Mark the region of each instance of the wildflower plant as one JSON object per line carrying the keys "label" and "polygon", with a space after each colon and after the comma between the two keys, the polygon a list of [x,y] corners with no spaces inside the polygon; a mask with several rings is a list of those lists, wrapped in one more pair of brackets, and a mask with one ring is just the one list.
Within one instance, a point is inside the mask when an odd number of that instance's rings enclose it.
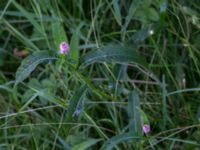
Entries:
{"label": "wildflower plant", "polygon": [[143,127],[143,131],[146,135],[147,134],[151,131],[150,126],[149,124],[144,124]]}
{"label": "wildflower plant", "polygon": [[69,44],[66,42],[61,42],[59,47],[60,49],[59,48],[59,53],[62,54],[67,55],[69,52]]}
{"label": "wildflower plant", "polygon": [[[95,149],[107,150],[118,149],[168,149],[183,149],[198,149],[199,143],[198,139],[199,133],[199,104],[197,100],[199,97],[198,78],[200,74],[198,55],[199,42],[198,33],[199,26],[198,22],[199,14],[195,13],[198,7],[193,1],[174,2],[165,0],[158,1],[148,0],[121,1],[117,0],[103,1],[90,1],[89,6],[87,1],[61,0],[53,0],[37,1],[33,0],[23,1],[11,0],[13,1],[1,1],[0,6],[6,4],[0,16],[0,33],[1,37],[0,58],[0,83],[0,100],[1,114],[0,118],[1,126],[0,149],[70,149],[74,150]],[[23,59],[12,54],[15,47],[22,53],[25,48],[28,52]],[[190,21],[195,18],[196,22]],[[167,131],[175,131],[174,133]]]}

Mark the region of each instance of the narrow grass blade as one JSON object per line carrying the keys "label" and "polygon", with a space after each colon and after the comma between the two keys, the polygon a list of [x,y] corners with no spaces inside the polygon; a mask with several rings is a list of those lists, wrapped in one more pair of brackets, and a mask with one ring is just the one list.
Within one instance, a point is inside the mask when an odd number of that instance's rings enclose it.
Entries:
{"label": "narrow grass blade", "polygon": [[162,103],[163,107],[162,105],[163,109],[162,107],[163,122],[163,129],[165,129],[167,121],[168,116],[167,107],[167,93],[165,80],[165,76],[163,74],[162,81]]}
{"label": "narrow grass blade", "polygon": [[2,19],[4,15],[4,13],[5,13],[7,9],[10,5],[13,0],[9,0],[3,10],[0,16],[0,19]]}
{"label": "narrow grass blade", "polygon": [[114,74],[117,80],[122,80],[127,78],[127,70],[128,66],[126,65],[116,64],[114,68]]}
{"label": "narrow grass blade", "polygon": [[23,17],[26,17],[31,24],[35,27],[35,30],[36,28],[39,32],[40,33],[43,35],[44,35],[43,32],[42,28],[41,27],[37,22],[35,18],[34,18],[32,14],[27,11],[20,5],[15,1],[12,2],[17,9],[25,16]]}
{"label": "narrow grass blade", "polygon": [[90,79],[82,75],[81,73],[77,72],[75,73],[77,74],[75,74],[77,78],[81,80],[82,82],[83,80],[83,83],[87,85],[91,91],[95,93],[95,94],[101,98],[105,98],[109,100],[113,100],[112,96],[111,96],[108,94],[104,92],[98,88],[97,89],[95,85],[94,87],[94,85]]}
{"label": "narrow grass blade", "polygon": [[187,92],[200,92],[200,88],[189,88],[187,89],[183,89],[171,92],[166,95],[169,96],[176,94],[181,94]]}
{"label": "narrow grass blade", "polygon": [[2,21],[5,25],[10,33],[17,38],[28,47],[32,47],[34,50],[38,50],[39,52],[39,48],[31,41],[21,33],[13,26],[7,21],[5,19],[1,19],[3,20],[0,20],[0,23]]}
{"label": "narrow grass blade", "polygon": [[1,90],[2,89],[8,92],[13,92],[12,89],[11,89],[5,85],[0,85],[0,92]]}
{"label": "narrow grass blade", "polygon": [[97,133],[98,131],[99,136],[104,139],[108,140],[109,139],[107,135],[106,136],[106,132],[105,134],[102,129],[99,127],[95,121],[96,120],[94,120],[84,111],[83,115],[84,119],[88,120],[86,121],[92,124],[92,126],[93,124]]}
{"label": "narrow grass blade", "polygon": [[58,135],[54,132],[53,131],[54,136],[57,136],[58,141],[62,144],[63,148],[61,149],[66,150],[71,150],[71,148],[69,144],[64,140],[66,139],[64,139]]}
{"label": "narrow grass blade", "polygon": [[116,18],[117,22],[121,27],[122,23],[122,19],[120,9],[119,0],[112,0],[112,2],[114,9],[114,17]]}
{"label": "narrow grass blade", "polygon": [[128,11],[128,15],[126,16],[125,25],[123,27],[124,32],[125,32],[133,16],[140,5],[142,1],[140,0],[133,0],[130,6]]}

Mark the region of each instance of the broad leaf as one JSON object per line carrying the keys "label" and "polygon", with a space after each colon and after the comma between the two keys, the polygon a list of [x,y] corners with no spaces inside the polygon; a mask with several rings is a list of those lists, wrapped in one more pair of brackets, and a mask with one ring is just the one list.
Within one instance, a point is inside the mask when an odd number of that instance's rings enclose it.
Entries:
{"label": "broad leaf", "polygon": [[20,66],[17,70],[16,75],[16,81],[15,85],[16,85],[26,79],[37,66],[39,64],[47,60],[52,60],[57,59],[57,58],[50,55],[48,51],[39,51],[41,52],[36,52],[29,56],[23,60]]}
{"label": "broad leaf", "polygon": [[137,140],[141,138],[142,137],[137,136],[133,136],[135,135],[131,132],[127,132],[129,133],[124,133],[113,137],[108,141],[107,141],[105,145],[102,149],[103,150],[103,149],[106,150],[111,150],[116,146],[118,146],[116,145],[122,142],[133,140]]}
{"label": "broad leaf", "polygon": [[[68,107],[67,114],[66,118],[68,122],[71,122],[73,120],[73,116],[77,115],[77,112],[75,111],[79,111],[78,108],[81,102],[82,101],[83,101],[85,94],[87,90],[86,85],[82,85],[79,89],[76,90],[74,94],[70,100],[70,103]],[[69,126],[67,129],[67,133],[69,130]]]}
{"label": "broad leaf", "polygon": [[129,124],[129,128],[131,132],[135,135],[141,135],[142,133],[142,125],[141,120],[140,105],[140,101],[138,93],[135,91],[134,91],[129,94],[128,102],[128,106],[127,110],[128,108]]}
{"label": "broad leaf", "polygon": [[76,68],[78,66],[79,60],[79,49],[78,48],[79,44],[79,40],[78,31],[76,31],[73,35],[71,40],[70,43],[70,53],[69,53],[71,61],[72,61],[72,65]]}
{"label": "broad leaf", "polygon": [[86,67],[91,64],[98,62],[110,62],[129,63],[135,63],[143,66],[146,67],[147,65],[145,58],[140,55],[136,51],[134,48],[126,47],[119,45],[110,45],[103,48],[90,52],[81,58],[81,65],[80,67],[81,69]]}
{"label": "broad leaf", "polygon": [[72,147],[72,149],[70,150],[85,150],[92,146],[101,140],[99,139],[89,139],[81,143],[76,145],[77,146]]}
{"label": "broad leaf", "polygon": [[58,21],[56,21],[52,23],[52,31],[54,43],[56,47],[57,50],[59,50],[59,46],[61,42],[68,42],[67,35],[66,37],[65,31],[63,25]]}

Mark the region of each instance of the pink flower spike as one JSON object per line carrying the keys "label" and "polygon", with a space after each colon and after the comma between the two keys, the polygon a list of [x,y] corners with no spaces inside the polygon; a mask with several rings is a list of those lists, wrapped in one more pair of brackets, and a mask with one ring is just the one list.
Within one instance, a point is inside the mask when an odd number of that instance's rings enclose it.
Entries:
{"label": "pink flower spike", "polygon": [[69,51],[69,44],[65,42],[62,42],[59,47],[60,47],[60,53],[63,54],[67,54]]}
{"label": "pink flower spike", "polygon": [[144,124],[143,127],[143,131],[146,135],[147,134],[150,132],[150,125],[146,124]]}

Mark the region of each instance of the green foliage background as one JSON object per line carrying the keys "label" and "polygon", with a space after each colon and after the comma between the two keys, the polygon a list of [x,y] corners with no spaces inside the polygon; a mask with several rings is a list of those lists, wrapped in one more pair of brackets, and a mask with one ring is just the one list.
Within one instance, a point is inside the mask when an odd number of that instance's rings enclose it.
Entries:
{"label": "green foliage background", "polygon": [[[109,150],[114,149],[118,150],[147,149],[200,149],[200,123],[200,50],[200,0],[194,0],[75,0],[2,0],[0,4],[0,128],[0,149],[50,149],[55,150],[59,149],[72,150]],[[68,42],[70,46],[70,52],[67,56],[59,54],[59,44],[64,41]],[[150,133],[144,134],[141,127],[148,123],[151,127]]]}

